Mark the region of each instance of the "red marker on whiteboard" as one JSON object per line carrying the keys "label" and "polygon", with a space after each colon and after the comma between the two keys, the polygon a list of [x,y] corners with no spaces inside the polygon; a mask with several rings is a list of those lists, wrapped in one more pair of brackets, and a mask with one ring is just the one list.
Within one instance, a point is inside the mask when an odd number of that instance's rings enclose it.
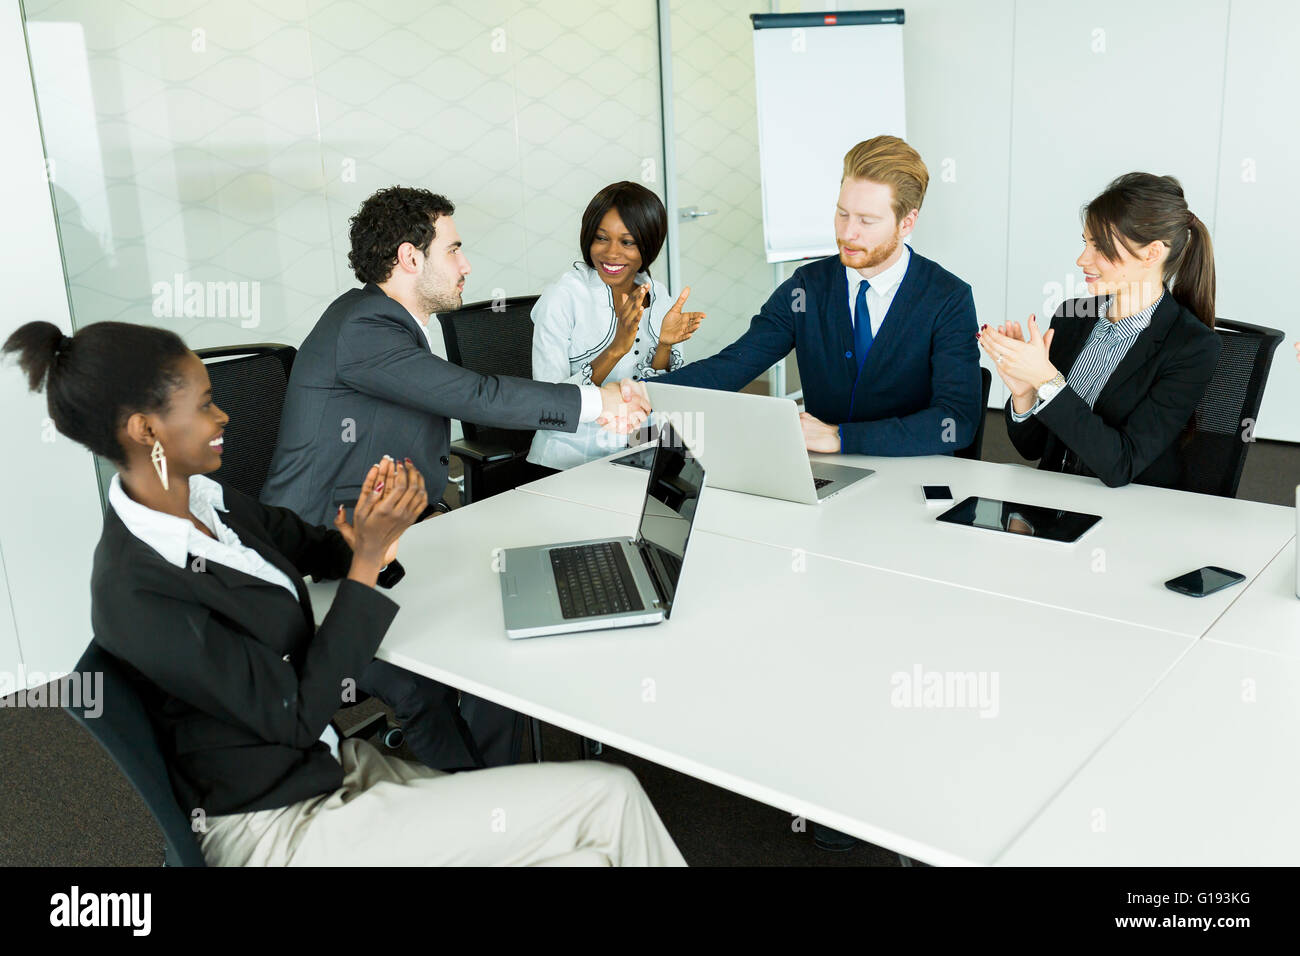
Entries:
{"label": "red marker on whiteboard", "polygon": [[833,15],[825,15],[823,19],[825,25],[835,25],[837,22],[837,16]]}

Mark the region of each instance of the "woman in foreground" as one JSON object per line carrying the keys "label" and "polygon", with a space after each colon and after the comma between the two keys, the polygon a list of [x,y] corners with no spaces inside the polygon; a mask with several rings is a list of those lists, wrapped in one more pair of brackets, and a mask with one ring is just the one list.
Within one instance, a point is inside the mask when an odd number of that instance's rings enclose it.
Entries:
{"label": "woman in foreground", "polygon": [[[374,655],[399,607],[375,588],[379,572],[395,555],[398,540],[428,503],[422,475],[408,463],[387,459],[369,469],[350,524],[339,510],[333,530],[306,524],[289,510],[265,506],[204,476],[220,467],[226,415],[214,404],[206,368],[175,334],[159,328],[112,322],[93,324],[68,337],[49,322],[31,322],[11,334],[2,351],[16,353],[32,390],[46,389],[50,416],[60,432],[116,464],[91,580],[94,640],[124,664],[154,723],[180,807],[192,818],[205,860],[214,865],[681,864],[685,863],[636,780],[627,769],[598,763],[536,764],[449,775],[381,753],[364,741],[344,740],[337,761],[320,738],[341,702],[341,689]],[[343,579],[328,614],[317,629],[302,575]]]}

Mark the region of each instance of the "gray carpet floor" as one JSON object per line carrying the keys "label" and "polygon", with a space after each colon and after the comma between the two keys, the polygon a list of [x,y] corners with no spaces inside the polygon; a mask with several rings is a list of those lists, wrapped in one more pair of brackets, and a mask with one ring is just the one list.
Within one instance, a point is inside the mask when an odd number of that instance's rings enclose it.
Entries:
{"label": "gray carpet floor", "polygon": [[[0,787],[0,866],[154,866],[162,864],[162,838],[146,807],[101,748],[61,710],[0,708],[0,764],[5,782]],[[830,866],[899,865],[897,856],[867,843],[845,853],[826,853],[814,847],[810,832],[795,832],[795,821],[788,814],[635,757],[606,748],[598,759],[626,765],[637,775],[686,858],[693,865],[807,865]],[[1249,452],[1239,493],[1242,498],[1293,507],[1300,474],[1300,446],[1260,440]],[[1000,413],[989,413],[983,456],[990,461],[1019,462],[1007,439]],[[543,743],[547,759],[580,759],[579,738],[555,727],[543,726]]]}

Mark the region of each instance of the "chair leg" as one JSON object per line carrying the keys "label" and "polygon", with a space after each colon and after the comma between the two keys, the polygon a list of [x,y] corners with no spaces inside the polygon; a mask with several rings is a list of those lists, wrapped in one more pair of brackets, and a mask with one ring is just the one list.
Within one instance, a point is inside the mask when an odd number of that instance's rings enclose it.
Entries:
{"label": "chair leg", "polygon": [[463,480],[460,487],[461,495],[461,506],[467,505],[475,501],[475,497],[479,490],[477,479],[481,478],[480,469],[473,463],[464,461]]}
{"label": "chair leg", "polygon": [[535,718],[531,718],[530,731],[534,761],[539,763],[543,762],[543,755],[541,735],[541,723],[539,719]]}
{"label": "chair leg", "polygon": [[584,737],[580,737],[581,759],[589,759],[594,756],[600,756],[603,752],[603,744],[598,741],[594,741]]}

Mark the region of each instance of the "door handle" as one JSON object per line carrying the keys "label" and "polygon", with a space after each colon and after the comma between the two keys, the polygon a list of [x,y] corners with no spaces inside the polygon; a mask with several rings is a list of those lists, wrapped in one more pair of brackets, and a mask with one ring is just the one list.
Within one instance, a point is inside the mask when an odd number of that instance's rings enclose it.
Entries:
{"label": "door handle", "polygon": [[695,206],[679,208],[679,221],[692,221],[696,219],[717,214],[718,210],[700,210]]}

